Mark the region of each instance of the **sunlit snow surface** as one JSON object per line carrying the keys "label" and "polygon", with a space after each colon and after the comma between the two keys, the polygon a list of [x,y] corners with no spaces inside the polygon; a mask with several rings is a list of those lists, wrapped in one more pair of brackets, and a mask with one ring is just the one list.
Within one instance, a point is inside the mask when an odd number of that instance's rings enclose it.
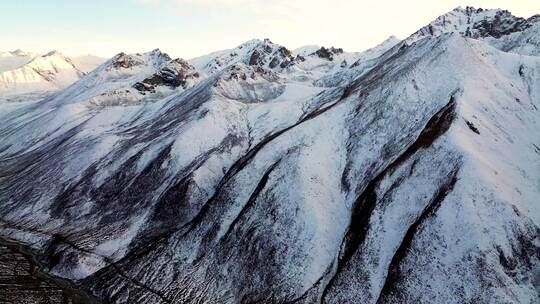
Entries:
{"label": "sunlit snow surface", "polygon": [[[53,273],[76,280],[107,301],[121,303],[236,303],[240,302],[409,303],[534,303],[539,297],[540,207],[540,59],[535,38],[539,36],[537,20],[531,19],[531,26],[496,38],[462,34],[462,28],[447,27],[447,20],[457,23],[490,18],[498,12],[457,9],[440,19],[402,42],[393,37],[365,53],[317,53],[318,47],[306,47],[292,52],[268,40],[251,40],[236,48],[200,57],[179,65],[158,50],[142,54],[119,54],[70,86],[41,100],[0,104],[0,197],[1,235],[25,242],[42,252]],[[153,92],[136,90],[138,82],[152,83],[165,68],[178,68],[187,81],[180,87],[156,84]]]}
{"label": "sunlit snow surface", "polygon": [[103,59],[95,56],[82,56],[70,58],[57,51],[52,51],[43,55],[18,50],[7,52],[0,52],[0,103],[4,104],[7,102],[25,102],[38,100],[60,89],[64,88],[78,80],[86,73],[92,70],[103,62]]}

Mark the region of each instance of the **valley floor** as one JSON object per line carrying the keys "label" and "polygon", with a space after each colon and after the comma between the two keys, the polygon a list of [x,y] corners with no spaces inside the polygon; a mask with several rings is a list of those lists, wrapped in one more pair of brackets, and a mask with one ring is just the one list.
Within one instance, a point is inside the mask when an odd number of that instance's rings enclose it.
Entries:
{"label": "valley floor", "polygon": [[87,295],[85,291],[79,290],[71,283],[65,280],[44,273],[32,253],[20,244],[0,238],[0,304],[24,303],[26,304],[40,303],[54,304],[59,303],[68,304],[89,303],[98,304],[96,300]]}

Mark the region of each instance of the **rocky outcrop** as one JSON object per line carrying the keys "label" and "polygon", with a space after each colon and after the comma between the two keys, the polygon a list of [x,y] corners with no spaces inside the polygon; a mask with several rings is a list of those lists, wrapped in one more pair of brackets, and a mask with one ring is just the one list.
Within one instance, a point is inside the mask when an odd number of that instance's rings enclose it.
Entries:
{"label": "rocky outcrop", "polygon": [[114,57],[112,61],[111,68],[120,69],[128,69],[138,65],[142,64],[142,61],[138,60],[134,57],[122,52],[121,52]]}
{"label": "rocky outcrop", "polygon": [[328,59],[326,60],[332,61],[334,57],[334,55],[341,54],[343,53],[343,49],[339,48],[336,48],[332,47],[328,49],[324,47],[322,47],[314,53],[316,55],[321,58]]}
{"label": "rocky outcrop", "polygon": [[172,88],[181,87],[185,89],[188,84],[188,80],[199,78],[199,73],[195,71],[195,69],[185,61],[181,59],[175,59],[170,61],[167,65],[163,67],[156,73],[140,82],[136,83],[132,86],[143,94],[146,92],[155,93],[156,86],[164,86]]}
{"label": "rocky outcrop", "polygon": [[[480,20],[471,25],[472,29],[465,34],[469,37],[477,38],[482,37],[490,37],[497,38],[517,32],[520,32],[532,26],[532,24],[537,17],[532,17],[528,19],[513,16],[509,11],[502,10],[496,12],[494,16],[490,19],[486,19]],[[483,12],[480,9],[476,12]]]}
{"label": "rocky outcrop", "polygon": [[294,64],[295,59],[291,52],[286,48],[282,46],[278,46],[272,43],[269,39],[265,39],[262,44],[258,45],[250,54],[248,64],[252,66],[267,67],[270,69],[274,69],[278,67],[282,69],[286,68]]}
{"label": "rocky outcrop", "polygon": [[279,75],[271,70],[265,69],[259,66],[247,66],[243,64],[234,64],[226,70],[216,80],[213,85],[215,93],[230,99],[250,103],[263,102],[279,97],[284,91],[286,86],[280,81]]}

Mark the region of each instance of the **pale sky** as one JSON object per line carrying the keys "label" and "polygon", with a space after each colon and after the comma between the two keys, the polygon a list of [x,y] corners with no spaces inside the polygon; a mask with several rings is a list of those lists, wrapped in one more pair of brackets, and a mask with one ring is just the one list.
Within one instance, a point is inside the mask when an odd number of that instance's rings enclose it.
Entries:
{"label": "pale sky", "polygon": [[540,13],[540,0],[363,0],[155,0],[17,0],[0,0],[0,51],[19,49],[30,51],[43,52],[56,49],[70,55],[91,54],[108,57],[120,52],[145,52],[157,47],[175,57],[190,58],[218,50],[230,48],[253,38],[268,38],[291,49],[310,44],[341,47],[348,51],[362,51],[379,43],[391,35],[404,38],[440,15],[458,6],[470,6],[486,8],[504,8],[518,16],[525,17]]}

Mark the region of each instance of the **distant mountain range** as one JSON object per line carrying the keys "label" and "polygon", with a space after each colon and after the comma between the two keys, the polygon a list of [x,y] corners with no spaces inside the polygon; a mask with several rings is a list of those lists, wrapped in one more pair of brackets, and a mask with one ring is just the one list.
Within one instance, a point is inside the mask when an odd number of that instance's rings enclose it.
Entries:
{"label": "distant mountain range", "polygon": [[89,55],[70,58],[57,51],[52,51],[44,55],[18,50],[6,52],[0,52],[0,102],[12,99],[18,100],[30,97],[34,99],[45,96],[47,94],[62,89],[78,80],[88,72],[92,70],[105,61],[105,59],[95,56]]}
{"label": "distant mountain range", "polygon": [[50,273],[70,280],[106,303],[538,303],[540,292],[540,15],[521,19],[507,11],[459,7],[443,15],[403,40],[392,37],[365,52],[349,52],[337,47],[306,46],[292,51],[267,39],[248,41],[236,47],[189,60],[173,59],[158,49],[140,54],[121,53],[103,62],[98,58],[70,58],[55,51],[42,56],[18,51],[0,54],[0,235],[33,248]]}

